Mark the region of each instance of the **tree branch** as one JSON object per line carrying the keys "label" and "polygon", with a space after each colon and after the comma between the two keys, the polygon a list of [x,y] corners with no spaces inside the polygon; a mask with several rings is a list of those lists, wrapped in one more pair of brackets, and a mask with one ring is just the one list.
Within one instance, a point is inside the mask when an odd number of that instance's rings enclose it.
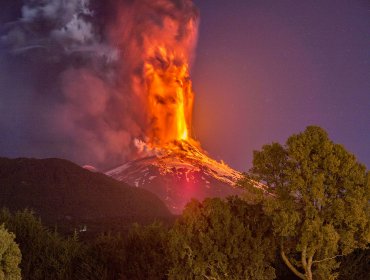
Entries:
{"label": "tree branch", "polygon": [[307,272],[307,267],[306,252],[307,246],[305,246],[302,251],[301,256],[301,262],[304,270]]}
{"label": "tree branch", "polygon": [[308,260],[306,274],[308,279],[312,280],[312,271],[313,257],[315,253],[315,250],[309,255]]}
{"label": "tree branch", "polygon": [[285,254],[283,246],[281,245],[280,253],[282,258],[284,262],[293,273],[301,279],[305,280],[306,279],[305,275],[297,270],[289,260],[287,256]]}
{"label": "tree branch", "polygon": [[326,259],[312,261],[312,263],[318,263],[329,260],[339,257],[344,256],[345,255],[336,255],[336,256],[325,258]]}

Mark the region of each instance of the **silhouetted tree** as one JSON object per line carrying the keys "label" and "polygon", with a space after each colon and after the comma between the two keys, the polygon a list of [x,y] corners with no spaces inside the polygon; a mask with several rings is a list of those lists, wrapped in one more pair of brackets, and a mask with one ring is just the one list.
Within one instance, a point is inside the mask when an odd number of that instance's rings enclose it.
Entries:
{"label": "silhouetted tree", "polygon": [[155,280],[166,279],[170,265],[170,259],[167,254],[168,248],[168,229],[160,223],[155,222],[151,225],[145,226],[134,225],[129,232],[125,245],[125,265],[122,279],[132,280],[149,279]]}
{"label": "silhouetted tree", "polygon": [[226,201],[216,199],[207,199],[202,203],[194,200],[187,205],[183,213],[171,231],[170,254],[173,262],[169,274],[169,279],[252,279],[256,280],[263,279],[273,279],[275,275],[272,265],[274,258],[275,250],[270,221],[263,213],[261,205],[250,205],[238,198],[231,198]]}
{"label": "silhouetted tree", "polygon": [[102,234],[95,239],[90,241],[84,246],[85,250],[81,255],[81,259],[77,261],[77,270],[76,274],[80,280],[100,280],[119,279],[124,269],[124,240],[120,234],[114,234],[109,233],[107,234]]}

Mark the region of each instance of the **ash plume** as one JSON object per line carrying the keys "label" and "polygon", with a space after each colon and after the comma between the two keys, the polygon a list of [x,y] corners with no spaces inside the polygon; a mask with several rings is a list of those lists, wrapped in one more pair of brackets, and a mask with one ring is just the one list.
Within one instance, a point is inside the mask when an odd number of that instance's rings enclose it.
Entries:
{"label": "ash plume", "polygon": [[3,136],[0,140],[0,153],[5,156],[65,157],[81,164],[92,164],[101,169],[112,167],[135,156],[135,139],[146,140],[148,128],[151,124],[145,109],[146,104],[143,72],[144,62],[143,51],[148,38],[160,40],[181,49],[187,56],[191,58],[196,39],[196,29],[189,29],[189,23],[196,24],[197,12],[192,1],[184,0],[161,0],[157,1],[141,0],[111,1],[97,0],[27,0],[21,1],[5,0],[0,15],[0,126]]}

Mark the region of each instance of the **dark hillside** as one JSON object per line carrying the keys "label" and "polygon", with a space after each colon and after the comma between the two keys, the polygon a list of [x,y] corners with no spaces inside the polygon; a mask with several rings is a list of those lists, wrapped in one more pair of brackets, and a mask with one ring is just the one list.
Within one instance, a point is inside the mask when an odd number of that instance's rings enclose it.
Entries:
{"label": "dark hillside", "polygon": [[101,173],[95,173],[87,170],[69,161],[61,159],[34,159],[20,158],[16,159],[0,158],[0,207],[6,207],[12,210],[20,210],[26,208],[33,209],[46,223],[71,224],[82,221],[89,221],[96,226],[104,221],[115,221],[115,223],[150,222],[156,219],[170,218],[170,214],[163,202],[153,194],[143,189],[134,188],[113,179]]}

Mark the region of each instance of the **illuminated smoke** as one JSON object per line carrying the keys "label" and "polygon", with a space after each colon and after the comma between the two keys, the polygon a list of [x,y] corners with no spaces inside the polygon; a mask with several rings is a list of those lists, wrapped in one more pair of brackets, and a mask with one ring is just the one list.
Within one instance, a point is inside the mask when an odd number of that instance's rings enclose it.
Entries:
{"label": "illuminated smoke", "polygon": [[123,74],[130,76],[132,89],[135,95],[138,96],[143,105],[143,110],[146,116],[145,140],[154,145],[162,145],[174,140],[187,140],[191,135],[191,122],[193,102],[193,94],[191,81],[189,75],[189,69],[197,37],[197,12],[192,1],[187,0],[179,1],[162,0],[158,1],[142,0],[144,1],[135,1],[130,5],[123,6],[119,13],[119,21],[118,26],[123,28],[113,28],[112,36],[119,42],[120,49],[123,50],[124,60],[128,65],[127,72]]}
{"label": "illuminated smoke", "polygon": [[[193,96],[189,74],[189,69],[197,36],[197,12],[191,0],[127,0],[121,1],[107,0],[25,0],[19,8],[20,18],[4,23],[0,31],[0,74],[7,74],[7,78],[0,81],[1,129],[10,135],[13,128],[1,125],[11,123],[17,113],[18,129],[27,135],[14,140],[20,142],[17,156],[33,154],[41,156],[52,156],[65,157],[81,163],[89,163],[101,168],[108,168],[136,156],[135,139],[140,139],[145,142],[160,145],[172,140],[191,137],[191,119]],[[17,104],[12,101],[13,97],[21,95]],[[5,0],[10,8],[13,0]],[[27,103],[27,111],[23,108]],[[33,147],[32,153],[28,147]]]}

